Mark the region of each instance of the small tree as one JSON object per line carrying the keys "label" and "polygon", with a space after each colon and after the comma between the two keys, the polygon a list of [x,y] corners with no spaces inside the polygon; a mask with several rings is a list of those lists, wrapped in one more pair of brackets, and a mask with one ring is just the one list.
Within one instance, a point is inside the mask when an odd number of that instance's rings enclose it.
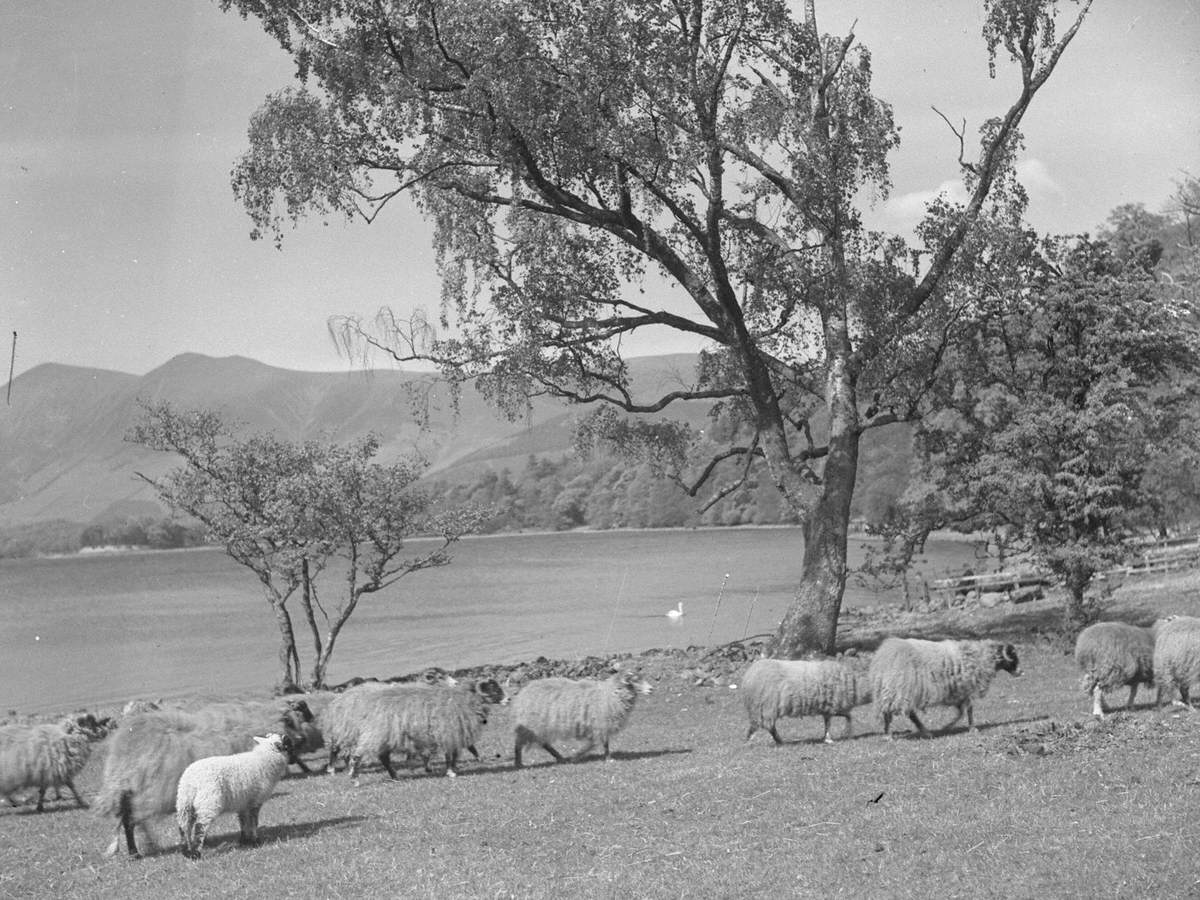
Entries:
{"label": "small tree", "polygon": [[1085,620],[1084,592],[1096,574],[1123,556],[1130,535],[1156,522],[1162,500],[1154,491],[1164,448],[1196,450],[1195,410],[1200,347],[1194,310],[1151,277],[1152,260],[1131,246],[1122,258],[1106,243],[1086,239],[1067,245],[1054,240],[1030,245],[1023,266],[993,306],[981,312],[974,341],[957,352],[941,413],[927,417],[916,432],[923,469],[906,500],[920,531],[952,523],[980,530],[997,530],[1018,538],[1067,587],[1069,620]]}
{"label": "small tree", "polygon": [[[154,487],[165,503],[198,519],[236,562],[252,570],[261,583],[280,632],[280,690],[291,690],[301,683],[301,664],[289,602],[296,596],[314,646],[309,686],[322,688],[335,643],[362,598],[391,586],[408,573],[449,563],[448,547],[474,525],[475,517],[464,512],[430,516],[430,498],[415,486],[425,466],[411,457],[391,465],[373,463],[379,443],[370,436],[346,446],[317,442],[291,443],[266,434],[238,439],[216,413],[203,410],[176,412],[168,403],[149,405],[129,435],[132,441],[182,456],[184,465],[160,479],[138,476]],[[402,557],[405,539],[415,534],[438,534],[442,543],[430,552],[413,557]],[[324,601],[317,588],[326,572],[341,573],[343,586]]]}

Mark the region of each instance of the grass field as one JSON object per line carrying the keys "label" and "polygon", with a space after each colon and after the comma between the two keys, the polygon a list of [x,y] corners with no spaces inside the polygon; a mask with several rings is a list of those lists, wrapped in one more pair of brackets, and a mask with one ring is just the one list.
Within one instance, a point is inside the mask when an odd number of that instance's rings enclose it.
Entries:
{"label": "grass field", "polygon": [[[1057,609],[1047,601],[1018,608],[907,618],[887,624],[855,623],[846,640],[869,648],[880,632],[1002,636],[1018,644],[1024,675],[1014,679],[1001,672],[976,708],[978,731],[886,741],[869,706],[858,711],[854,737],[824,746],[819,719],[789,720],[780,727],[789,744],[777,749],[761,731],[748,745],[739,696],[728,684],[701,688],[667,668],[613,745],[615,760],[555,765],[537,749],[527,750],[527,768],[514,771],[505,710],[494,716],[479,746],[484,762],[466,766],[457,780],[409,773],[392,783],[380,769],[367,770],[356,789],[344,775],[288,778],[264,810],[261,846],[239,848],[235,818],[218,819],[203,860],[191,863],[178,854],[173,824],[164,820],[156,827],[165,849],[140,861],[102,856],[113,827],[65,801],[40,816],[29,806],[0,809],[0,897],[615,897],[1200,897],[1200,711],[1153,707],[1151,690],[1135,710],[1094,722],[1069,649],[1056,634]],[[1145,623],[1162,612],[1200,613],[1200,576],[1183,574],[1129,583],[1117,592],[1104,616]],[[85,797],[97,790],[101,752],[80,780]],[[950,720],[952,710],[937,710],[925,719],[932,728]]]}

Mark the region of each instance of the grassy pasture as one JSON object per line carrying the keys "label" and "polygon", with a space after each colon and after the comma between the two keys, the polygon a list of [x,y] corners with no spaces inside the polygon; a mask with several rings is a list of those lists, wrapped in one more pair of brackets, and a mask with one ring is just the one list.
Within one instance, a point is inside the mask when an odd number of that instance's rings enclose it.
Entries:
{"label": "grassy pasture", "polygon": [[[886,741],[869,706],[858,710],[853,737],[824,746],[819,718],[781,723],[788,745],[778,748],[760,731],[748,745],[738,692],[727,685],[701,688],[666,668],[613,745],[616,759],[555,766],[539,749],[528,749],[526,769],[514,771],[506,710],[493,717],[479,746],[484,762],[466,765],[457,780],[411,773],[392,783],[379,768],[367,770],[356,789],[344,775],[287,778],[264,810],[261,847],[240,848],[232,815],[217,820],[200,863],[181,858],[172,822],[157,823],[164,850],[141,861],[101,855],[113,829],[66,801],[37,816],[30,805],[0,808],[0,896],[7,897],[383,897],[1005,897],[1200,897],[1200,711],[1154,707],[1152,690],[1133,709],[1094,723],[1070,651],[1053,633],[1058,610],[1048,601],[1019,608],[904,618],[887,626],[853,623],[846,642],[871,647],[880,633],[1002,636],[1018,644],[1024,676],[997,675],[989,694],[975,705],[978,731]],[[1166,611],[1200,614],[1200,576],[1186,573],[1128,584],[1117,592],[1105,616],[1143,623]],[[98,752],[79,783],[86,798],[97,790],[102,753]],[[949,709],[931,711],[926,722],[934,729],[954,715]]]}

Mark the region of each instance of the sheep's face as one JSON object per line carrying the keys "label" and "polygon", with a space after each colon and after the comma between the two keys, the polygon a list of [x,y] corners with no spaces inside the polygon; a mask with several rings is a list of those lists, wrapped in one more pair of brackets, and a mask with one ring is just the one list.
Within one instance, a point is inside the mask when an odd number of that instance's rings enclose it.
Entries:
{"label": "sheep's face", "polygon": [[274,751],[286,756],[290,756],[293,748],[293,742],[287,735],[283,735],[272,733],[262,737],[253,737],[254,741],[260,746],[265,745],[269,746]]}
{"label": "sheep's face", "polygon": [[630,670],[623,673],[620,678],[621,684],[629,689],[636,694],[647,695],[653,692],[653,686],[641,676],[639,672]]}
{"label": "sheep's face", "polygon": [[301,699],[291,699],[287,701],[287,707],[291,713],[295,715],[301,723],[311,723],[314,717],[307,702]]}
{"label": "sheep's face", "polygon": [[438,686],[453,686],[459,682],[444,670],[438,667],[430,667],[421,673],[420,680],[426,684]]}
{"label": "sheep's face", "polygon": [[996,646],[995,665],[997,670],[1004,670],[1015,676],[1019,676],[1021,674],[1019,670],[1019,659],[1014,645],[1007,643]]}
{"label": "sheep's face", "polygon": [[507,704],[508,698],[504,690],[499,683],[492,679],[488,679],[480,682],[475,686],[475,691],[479,695],[488,703],[496,705],[502,705]]}

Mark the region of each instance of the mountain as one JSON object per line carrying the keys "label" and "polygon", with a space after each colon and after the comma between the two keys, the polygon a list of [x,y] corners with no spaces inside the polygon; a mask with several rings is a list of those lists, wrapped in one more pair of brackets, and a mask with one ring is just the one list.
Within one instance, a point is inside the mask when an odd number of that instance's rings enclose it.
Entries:
{"label": "mountain", "polygon": [[[153,491],[134,473],[158,476],[179,464],[175,457],[126,442],[123,437],[140,415],[139,403],[168,400],[177,408],[211,407],[243,432],[270,431],[291,441],[325,437],[343,443],[372,431],[380,437],[382,462],[415,449],[431,462],[431,472],[452,479],[483,468],[503,466],[535,454],[568,450],[580,409],[551,398],[536,399],[526,420],[509,422],[470,387],[464,390],[456,412],[446,383],[429,374],[392,371],[319,373],[284,370],[241,357],[215,358],[190,353],[178,356],[144,376],[57,364],[43,364],[14,379],[10,406],[0,409],[0,524],[7,526],[57,519],[86,523],[117,515],[142,514],[158,508]],[[674,387],[691,379],[696,357],[683,354],[631,360],[635,384],[645,391]],[[699,422],[705,406],[689,403],[674,414]]]}

